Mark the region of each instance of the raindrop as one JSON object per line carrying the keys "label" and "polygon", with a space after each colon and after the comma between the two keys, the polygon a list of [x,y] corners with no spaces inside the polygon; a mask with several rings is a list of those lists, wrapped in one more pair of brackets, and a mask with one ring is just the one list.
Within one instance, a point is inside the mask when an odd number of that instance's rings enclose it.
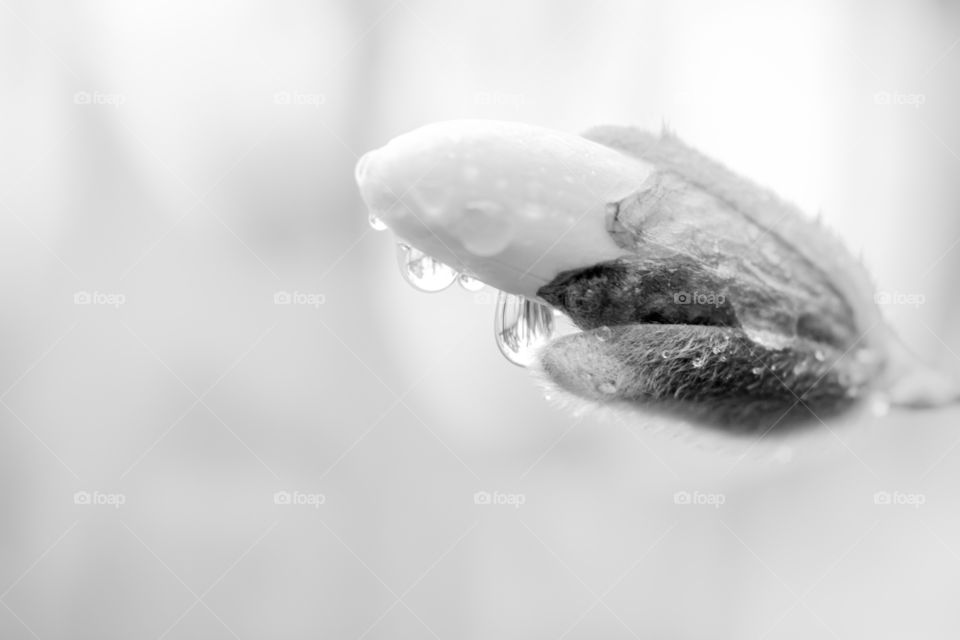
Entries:
{"label": "raindrop", "polygon": [[762,374],[764,368],[760,367],[754,367],[751,371],[753,374],[758,376]]}
{"label": "raindrop", "polygon": [[706,356],[701,356],[690,363],[695,368],[702,368],[706,362]]}
{"label": "raindrop", "polygon": [[485,283],[465,273],[459,275],[458,282],[461,287],[467,291],[471,292],[475,292],[479,291],[485,287]]}
{"label": "raindrop", "polygon": [[613,333],[612,329],[608,326],[601,326],[594,331],[594,334],[599,341],[604,342],[608,340],[612,337]]}
{"label": "raindrop", "polygon": [[713,345],[711,350],[713,354],[719,354],[726,350],[730,343],[730,337],[725,335],[723,341],[717,344]]}
{"label": "raindrop", "polygon": [[611,395],[617,393],[617,387],[615,383],[610,381],[601,383],[597,386],[597,390],[601,393],[607,395]]}
{"label": "raindrop", "polygon": [[511,362],[520,366],[527,366],[535,360],[537,351],[554,337],[555,331],[554,310],[548,306],[523,297],[500,291],[498,295],[494,321],[495,339],[500,352]]}
{"label": "raindrop", "polygon": [[661,351],[661,356],[663,359],[667,359],[670,357],[670,353],[667,351],[663,351],[662,353]]}
{"label": "raindrop", "polygon": [[823,352],[823,351],[819,349],[815,351],[814,356],[816,360],[820,362],[824,361],[825,356]]}
{"label": "raindrop", "polygon": [[388,228],[386,224],[381,220],[373,214],[369,214],[368,220],[370,227],[377,231],[383,231]]}
{"label": "raindrop", "polygon": [[457,272],[448,266],[438,261],[418,250],[403,243],[397,243],[397,258],[401,274],[407,282],[420,291],[429,292],[437,292],[449,287],[457,277]]}
{"label": "raindrop", "polygon": [[765,328],[757,327],[747,324],[743,328],[749,339],[758,345],[771,350],[779,350],[793,346],[795,339],[795,335],[788,335],[774,332]]}
{"label": "raindrop", "polygon": [[509,246],[514,237],[516,223],[502,205],[497,202],[488,200],[471,200],[465,204],[463,215],[456,224],[455,233],[467,250],[477,256],[488,257],[499,254]]}

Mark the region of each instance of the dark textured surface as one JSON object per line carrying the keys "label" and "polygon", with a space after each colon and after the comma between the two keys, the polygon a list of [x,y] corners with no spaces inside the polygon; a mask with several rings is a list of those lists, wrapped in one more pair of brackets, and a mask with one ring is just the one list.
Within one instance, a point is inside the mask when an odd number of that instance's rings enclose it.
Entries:
{"label": "dark textured surface", "polygon": [[584,333],[555,340],[543,351],[541,364],[546,376],[562,389],[582,399],[602,403],[624,402],[640,410],[668,411],[729,432],[781,431],[842,413],[870,393],[886,363],[883,344],[869,332],[877,321],[865,271],[826,230],[768,191],[745,180],[666,133],[658,137],[632,129],[609,127],[592,130],[587,137],[653,163],[658,168],[637,192],[608,207],[607,230],[631,256],[562,273],[537,292],[541,298],[567,314]]}
{"label": "dark textured surface", "polygon": [[739,329],[692,325],[654,325],[636,324],[598,329],[561,338],[548,345],[541,360],[545,372],[560,386],[582,398],[599,401],[620,400],[657,410],[664,410],[733,432],[761,432],[784,429],[833,417],[851,407],[857,400],[862,385],[861,366],[851,356],[801,338],[785,349],[771,349],[755,344]]}

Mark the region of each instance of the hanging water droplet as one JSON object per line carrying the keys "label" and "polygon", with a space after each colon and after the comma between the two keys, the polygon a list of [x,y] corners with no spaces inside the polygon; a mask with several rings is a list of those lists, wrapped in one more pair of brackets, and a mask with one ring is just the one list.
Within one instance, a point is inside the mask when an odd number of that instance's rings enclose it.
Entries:
{"label": "hanging water droplet", "polygon": [[386,224],[381,220],[373,214],[369,214],[368,221],[370,227],[377,231],[382,231],[388,228]]}
{"label": "hanging water droplet", "polygon": [[617,387],[615,383],[611,381],[601,382],[597,387],[597,390],[601,393],[607,395],[611,395],[617,393]]}
{"label": "hanging water droplet", "polygon": [[604,342],[610,339],[613,334],[613,330],[608,326],[601,326],[594,331],[594,334],[599,341]]}
{"label": "hanging water droplet", "polygon": [[471,292],[475,292],[479,291],[485,287],[485,283],[465,273],[458,276],[458,282],[461,287],[467,291]]}
{"label": "hanging water droplet", "polygon": [[443,263],[438,261],[418,250],[403,243],[397,243],[397,258],[401,274],[407,282],[420,291],[429,292],[435,292],[440,291],[450,286],[457,277],[457,272]]}
{"label": "hanging water droplet", "polygon": [[663,359],[667,359],[670,357],[670,353],[667,351],[663,351],[662,353],[661,351],[661,356]]}
{"label": "hanging water droplet", "polygon": [[527,366],[533,362],[538,349],[551,340],[555,333],[554,310],[548,306],[519,296],[500,291],[498,295],[494,321],[495,339],[500,352],[511,362],[520,366]]}

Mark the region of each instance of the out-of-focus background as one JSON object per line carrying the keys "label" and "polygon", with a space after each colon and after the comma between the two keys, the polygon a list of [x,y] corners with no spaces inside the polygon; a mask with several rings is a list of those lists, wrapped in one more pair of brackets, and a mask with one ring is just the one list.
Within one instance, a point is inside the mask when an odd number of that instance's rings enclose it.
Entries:
{"label": "out-of-focus background", "polygon": [[389,235],[370,231],[352,177],[358,155],[413,127],[441,119],[475,117],[517,120],[575,132],[600,123],[672,128],[698,148],[822,216],[870,265],[887,315],[915,351],[951,370],[960,370],[958,315],[960,124],[960,9],[946,2],[447,2],[414,0],[337,2],[60,2],[0,1],[0,638],[114,638],[955,638],[960,631],[960,411],[871,416],[854,425],[820,424],[801,442],[691,442],[635,422],[576,415],[547,403],[526,373],[500,358],[492,339],[493,295],[454,289],[428,297],[400,280]]}

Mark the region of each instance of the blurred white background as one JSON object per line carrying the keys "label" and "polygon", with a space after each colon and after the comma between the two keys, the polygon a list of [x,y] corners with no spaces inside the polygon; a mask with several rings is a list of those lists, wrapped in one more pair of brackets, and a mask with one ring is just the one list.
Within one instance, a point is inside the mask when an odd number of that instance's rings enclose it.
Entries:
{"label": "blurred white background", "polygon": [[[512,119],[575,132],[602,123],[673,128],[690,143],[826,219],[865,258],[881,290],[923,302],[885,306],[888,317],[918,354],[960,372],[956,273],[960,264],[960,120],[960,8],[945,2],[586,2],[292,1],[44,2],[0,0],[0,464],[0,638],[61,638],[955,638],[960,631],[960,410],[891,414],[854,425],[819,425],[787,455],[766,443],[700,447],[636,423],[573,415],[547,403],[526,374],[499,357],[492,339],[492,295],[452,290],[432,296],[415,293],[397,275],[390,237],[370,230],[352,179],[356,158],[397,134],[434,120],[469,117]],[[522,506],[474,504],[477,490],[515,496]],[[277,291],[315,295],[323,304],[274,305]],[[676,492],[717,503],[676,504]],[[274,493],[310,504],[278,505]],[[891,504],[876,504],[875,492],[888,492]]]}

